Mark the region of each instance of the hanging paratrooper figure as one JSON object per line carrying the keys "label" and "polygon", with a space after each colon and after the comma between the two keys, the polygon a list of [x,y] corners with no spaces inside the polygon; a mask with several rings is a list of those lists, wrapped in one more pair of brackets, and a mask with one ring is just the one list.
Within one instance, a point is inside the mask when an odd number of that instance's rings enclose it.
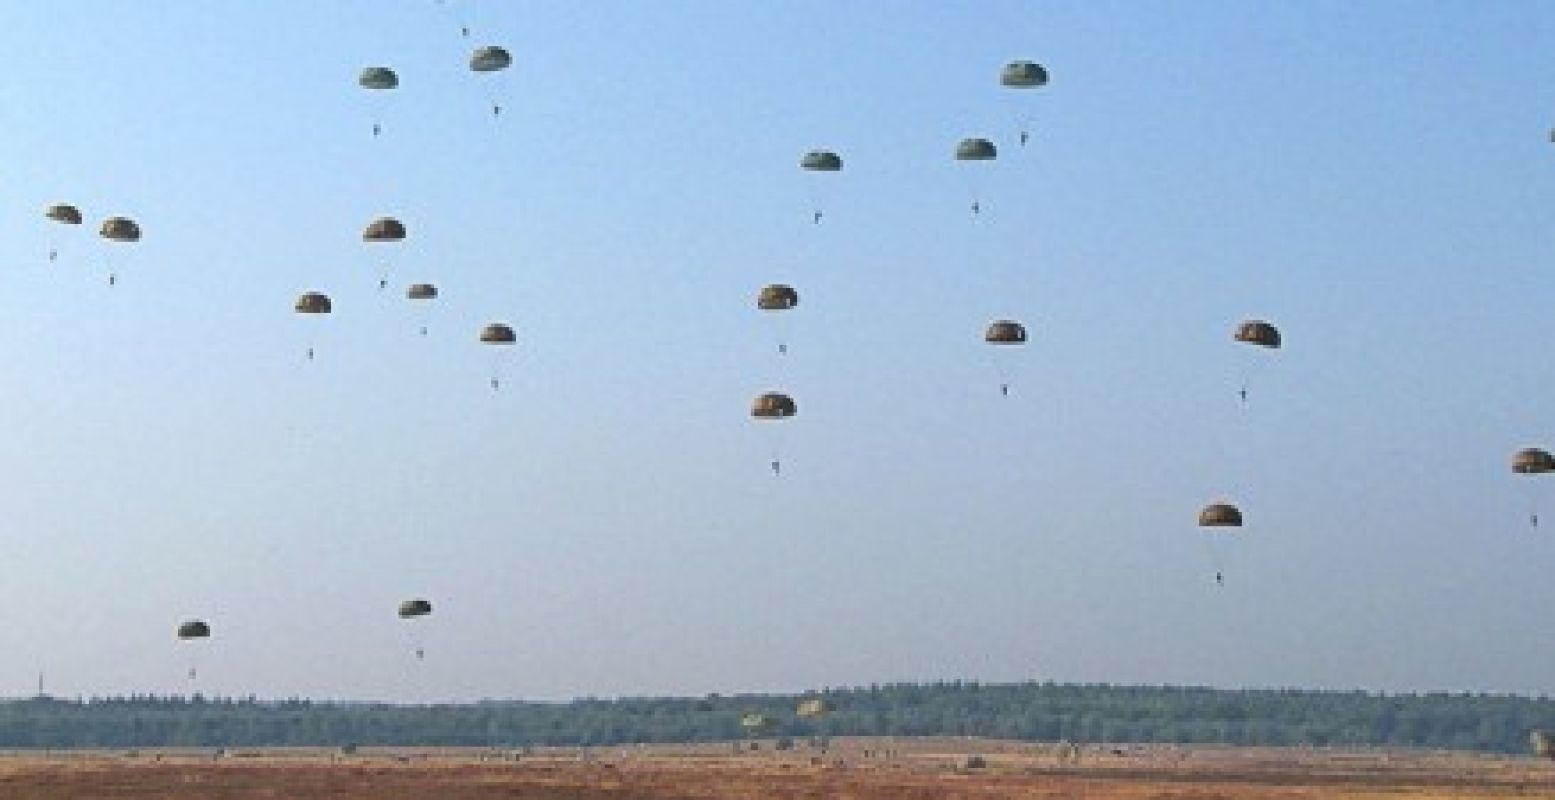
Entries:
{"label": "hanging paratrooper figure", "polygon": [[832,181],[824,176],[824,173],[836,173],[843,169],[842,159],[834,152],[827,150],[813,150],[804,154],[800,163],[801,169],[807,172],[823,174],[806,181],[812,205],[812,224],[818,224],[822,221],[829,196],[826,191]]}
{"label": "hanging paratrooper figure", "polygon": [[[1046,86],[1048,82],[1048,74],[1045,68],[1039,64],[1025,60],[1018,60],[1007,63],[1002,69],[1000,75],[1000,82],[1003,87],[1015,90],[1020,94],[1025,94],[1027,90]],[[1030,116],[1026,109],[1025,104],[1021,102],[1021,113],[1019,117],[1019,145],[1024,148],[1030,137]],[[1017,102],[1027,98],[1015,98]]]}

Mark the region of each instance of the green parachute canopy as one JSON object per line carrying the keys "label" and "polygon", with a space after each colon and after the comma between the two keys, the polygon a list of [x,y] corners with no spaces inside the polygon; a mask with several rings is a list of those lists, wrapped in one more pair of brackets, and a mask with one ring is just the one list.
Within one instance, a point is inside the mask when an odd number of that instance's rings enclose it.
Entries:
{"label": "green parachute canopy", "polygon": [[403,241],[407,235],[406,227],[397,219],[390,217],[381,217],[372,221],[364,230],[362,236],[363,241],[371,243],[398,242]]}
{"label": "green parachute canopy", "polygon": [[479,342],[496,345],[511,345],[516,343],[516,334],[512,327],[504,323],[490,323],[482,328],[479,335]]}
{"label": "green parachute canopy", "polygon": [[141,238],[141,229],[134,220],[124,217],[115,216],[105,220],[100,229],[100,236],[111,241],[125,243],[138,242]]}
{"label": "green parachute canopy", "polygon": [[1248,320],[1239,324],[1235,331],[1234,336],[1235,341],[1272,349],[1279,349],[1282,343],[1281,334],[1275,326],[1262,320]]}
{"label": "green parachute canopy", "polygon": [[790,286],[782,284],[772,284],[762,288],[758,294],[757,303],[758,309],[768,311],[778,311],[789,310],[797,306],[799,302],[798,292]]}
{"label": "green parachute canopy", "polygon": [[985,342],[992,344],[1001,345],[1024,344],[1027,340],[1027,332],[1024,326],[1019,322],[1011,320],[996,320],[988,325],[985,331]]}
{"label": "green parachute canopy", "polygon": [[841,171],[843,166],[842,159],[835,152],[824,150],[814,150],[804,154],[800,163],[801,168],[808,171],[831,172]]}
{"label": "green parachute canopy", "polygon": [[391,90],[399,87],[399,80],[396,72],[389,67],[376,66],[364,68],[360,73],[358,83],[362,88],[370,90]]}
{"label": "green parachute canopy", "polygon": [[469,61],[470,70],[479,73],[487,73],[500,71],[508,68],[512,63],[512,57],[507,50],[499,46],[487,46],[476,49],[472,54]]}
{"label": "green parachute canopy", "polygon": [[398,616],[403,619],[408,619],[426,616],[432,613],[432,605],[428,600],[418,598],[402,601],[398,607]]}
{"label": "green parachute canopy", "polygon": [[435,285],[428,283],[417,283],[409,286],[406,291],[406,297],[410,300],[429,300],[438,298],[438,290]]}
{"label": "green parachute canopy", "polygon": [[1545,450],[1538,448],[1526,448],[1516,452],[1512,457],[1511,468],[1514,473],[1523,474],[1543,474],[1555,472],[1555,456]]}
{"label": "green parachute canopy", "polygon": [[768,392],[760,395],[753,400],[751,411],[752,417],[759,419],[784,419],[797,415],[797,406],[794,400],[786,394],[775,392]]}
{"label": "green parachute canopy", "polygon": [[50,220],[64,224],[79,225],[83,223],[83,215],[77,207],[69,204],[54,204],[46,208],[45,217]]}
{"label": "green parachute canopy", "polygon": [[328,314],[332,312],[332,301],[325,293],[314,291],[309,291],[301,294],[297,299],[294,305],[294,309],[297,313],[306,314]]}
{"label": "green parachute canopy", "polygon": [[180,624],[177,629],[177,637],[182,640],[188,640],[208,638],[211,634],[210,626],[204,620],[189,620]]}
{"label": "green parachute canopy", "polygon": [[990,161],[997,159],[997,149],[991,141],[983,138],[967,138],[959,142],[955,150],[955,159],[959,161]]}
{"label": "green parachute canopy", "polygon": [[1024,60],[1017,60],[1007,64],[1001,69],[1000,82],[1002,86],[1013,88],[1031,88],[1043,86],[1047,84],[1049,77],[1045,68],[1033,62]]}
{"label": "green parachute canopy", "polygon": [[1198,515],[1198,525],[1202,527],[1241,527],[1243,523],[1242,513],[1236,506],[1228,503],[1214,503],[1203,508]]}

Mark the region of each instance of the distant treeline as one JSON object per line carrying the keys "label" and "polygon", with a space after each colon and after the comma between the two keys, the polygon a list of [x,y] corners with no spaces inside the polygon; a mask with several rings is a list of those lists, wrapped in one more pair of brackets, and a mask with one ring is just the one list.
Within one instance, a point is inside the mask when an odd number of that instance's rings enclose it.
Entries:
{"label": "distant treeline", "polygon": [[799,695],[754,695],[672,698],[582,699],[565,703],[497,702],[426,706],[287,700],[177,698],[142,696],[65,700],[41,698],[0,702],[0,748],[115,748],[313,746],[594,746],[641,742],[674,743],[734,740],[753,734],[741,727],[742,715],[764,714],[769,724],[760,737],[867,736],[969,736],[1098,744],[1162,742],[1276,746],[1398,746],[1527,753],[1532,729],[1555,729],[1555,699],[1484,694],[1384,694],[1290,690],[1244,690],[1037,683],[985,685],[968,681],[829,690],[803,697],[826,697],[833,711],[815,720],[795,715]]}

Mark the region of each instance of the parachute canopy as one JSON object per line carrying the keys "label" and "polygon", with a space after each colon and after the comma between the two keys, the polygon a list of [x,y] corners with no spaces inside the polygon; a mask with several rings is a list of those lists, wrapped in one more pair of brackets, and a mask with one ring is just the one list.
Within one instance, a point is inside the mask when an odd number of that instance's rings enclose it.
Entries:
{"label": "parachute canopy", "polygon": [[45,212],[45,217],[50,220],[71,225],[80,225],[83,221],[83,216],[77,207],[67,204],[55,204],[48,207]]}
{"label": "parachute canopy", "polygon": [[294,308],[297,313],[308,314],[328,314],[332,312],[332,301],[325,293],[314,291],[310,291],[300,294],[295,303]]}
{"label": "parachute canopy", "polygon": [[1537,448],[1526,448],[1516,452],[1513,456],[1511,463],[1512,472],[1520,474],[1542,474],[1555,472],[1555,457],[1547,451]]}
{"label": "parachute canopy", "polygon": [[488,344],[512,345],[516,342],[516,335],[512,327],[504,323],[491,323],[482,328],[479,335],[479,341]]}
{"label": "parachute canopy", "polygon": [[751,412],[752,417],[759,419],[783,419],[797,415],[797,405],[792,398],[785,394],[774,392],[769,392],[758,396],[753,400]]}
{"label": "parachute canopy", "polygon": [[759,310],[772,311],[790,310],[799,304],[799,297],[796,290],[790,286],[782,284],[771,284],[761,289],[757,299],[757,306]]}
{"label": "parachute canopy", "polygon": [[470,57],[469,68],[473,71],[479,73],[487,73],[500,71],[509,67],[513,61],[509,51],[499,46],[485,46],[474,51]]}
{"label": "parachute canopy", "polygon": [[1239,324],[1234,334],[1235,341],[1272,349],[1277,349],[1281,347],[1281,336],[1277,328],[1270,323],[1260,320],[1248,320]]}
{"label": "parachute canopy", "polygon": [[843,165],[842,160],[836,153],[824,150],[815,150],[806,153],[801,160],[800,165],[802,169],[810,171],[833,172],[841,171]]}
{"label": "parachute canopy", "polygon": [[801,717],[812,718],[824,716],[834,710],[834,706],[828,701],[822,698],[812,698],[801,701],[797,708],[797,715]]}
{"label": "parachute canopy", "polygon": [[1204,507],[1200,512],[1198,518],[1198,525],[1202,527],[1241,527],[1243,523],[1242,512],[1235,506],[1228,503],[1216,503]]}
{"label": "parachute canopy", "polygon": [[398,616],[403,619],[407,619],[426,616],[432,613],[432,604],[427,600],[418,598],[402,601],[398,607]]}
{"label": "parachute canopy", "polygon": [[398,242],[404,240],[407,235],[407,231],[403,223],[392,217],[381,217],[371,222],[364,230],[362,236],[363,242]]}
{"label": "parachute canopy", "polygon": [[1001,71],[1000,80],[1002,86],[1014,88],[1027,88],[1040,87],[1046,85],[1048,81],[1048,73],[1044,67],[1031,61],[1017,60],[1006,64]]}
{"label": "parachute canopy", "polygon": [[211,632],[208,623],[202,620],[189,620],[180,624],[177,629],[177,637],[182,640],[187,640],[208,638]]}
{"label": "parachute canopy", "polygon": [[425,300],[436,299],[438,296],[438,290],[435,285],[428,283],[417,283],[409,286],[406,291],[406,298],[412,300]]}
{"label": "parachute canopy", "polygon": [[957,146],[955,152],[955,159],[959,161],[989,161],[997,159],[997,149],[991,141],[983,138],[968,138],[962,140]]}
{"label": "parachute canopy", "polygon": [[102,237],[111,241],[128,243],[137,242],[141,239],[141,230],[137,223],[129,218],[115,216],[104,220],[99,233]]}
{"label": "parachute canopy", "polygon": [[1027,341],[1027,333],[1025,328],[1020,322],[1009,320],[997,320],[989,324],[985,332],[985,339],[987,343],[1000,345],[1023,344]]}
{"label": "parachute canopy", "polygon": [[359,76],[358,83],[362,88],[372,90],[389,90],[397,88],[399,84],[397,73],[389,67],[376,66],[363,69]]}

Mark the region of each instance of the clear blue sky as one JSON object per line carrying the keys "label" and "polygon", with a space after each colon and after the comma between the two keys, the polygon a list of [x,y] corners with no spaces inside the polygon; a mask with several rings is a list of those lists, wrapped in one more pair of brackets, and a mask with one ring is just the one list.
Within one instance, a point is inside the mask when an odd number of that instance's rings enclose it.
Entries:
{"label": "clear blue sky", "polygon": [[[772,3],[121,2],[9,6],[0,47],[0,323],[3,535],[0,694],[29,693],[40,669],[57,695],[189,691],[179,620],[211,620],[198,689],[225,694],[408,699],[728,692],[946,678],[1552,692],[1555,481],[1542,493],[1551,523],[1536,531],[1506,460],[1518,446],[1555,445],[1555,374],[1546,333],[1555,303],[1554,5],[1536,2]],[[1229,333],[1247,315],[1278,323],[1287,347],[1261,366],[1246,409],[1235,398],[1242,356]],[[1195,512],[1222,496],[1241,503],[1249,523],[1227,552],[1227,586],[1217,588]],[[980,329],[1002,315],[1023,319],[1033,334],[1003,399]],[[772,387],[798,398],[777,479],[748,402]],[[792,281],[803,297],[782,364],[752,298],[769,281]],[[383,212],[410,226],[383,294],[360,228]],[[978,134],[1002,144],[979,180],[986,212],[974,224],[954,142]],[[814,227],[803,151],[834,148],[847,167],[822,186],[826,221]],[[478,327],[509,320],[521,339],[494,394]],[[1016,57],[1047,64],[1053,84],[1032,94],[999,89],[998,67]],[[415,595],[436,603],[419,664],[394,605]],[[464,69],[470,48],[503,43],[516,64],[488,87]],[[441,286],[424,340],[400,292],[415,279]],[[110,248],[93,231],[111,213],[140,220],[143,243]],[[387,98],[366,98],[355,75],[375,63],[394,66],[403,86]],[[299,320],[290,303],[305,288],[329,291],[336,314]],[[66,231],[40,215],[51,201],[78,203],[90,224]],[[1034,118],[1033,143],[1013,146],[1020,114]]]}

